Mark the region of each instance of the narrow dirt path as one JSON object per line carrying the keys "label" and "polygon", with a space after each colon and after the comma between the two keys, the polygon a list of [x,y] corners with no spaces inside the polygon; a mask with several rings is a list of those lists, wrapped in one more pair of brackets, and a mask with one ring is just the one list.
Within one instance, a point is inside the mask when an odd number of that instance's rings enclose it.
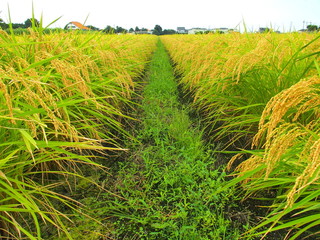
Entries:
{"label": "narrow dirt path", "polygon": [[228,206],[232,200],[233,194],[231,189],[217,193],[223,182],[225,174],[218,169],[214,168],[214,159],[210,150],[203,144],[201,131],[197,123],[189,120],[188,107],[179,103],[177,86],[169,58],[160,40],[157,49],[151,62],[147,82],[143,94],[141,123],[135,133],[139,143],[132,143],[129,147],[134,154],[121,165],[115,182],[114,191],[126,200],[117,198],[105,200],[109,202],[108,207],[103,209],[109,216],[113,216],[114,238],[119,239],[238,239],[238,233],[227,218]]}

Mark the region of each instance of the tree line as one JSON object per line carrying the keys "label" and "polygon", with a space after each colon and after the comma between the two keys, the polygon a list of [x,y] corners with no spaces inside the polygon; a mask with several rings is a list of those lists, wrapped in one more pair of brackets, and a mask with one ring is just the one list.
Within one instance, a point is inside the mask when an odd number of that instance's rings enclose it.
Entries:
{"label": "tree line", "polygon": [[[144,28],[140,28],[137,26],[134,28],[126,29],[122,27],[119,26],[113,27],[109,25],[103,29],[101,29],[91,25],[87,25],[86,27],[87,27],[94,31],[101,31],[105,33],[111,34],[130,33],[151,33],[155,35],[162,35],[175,34],[176,32],[175,30],[171,29],[164,29],[164,31],[160,25],[155,25],[154,29],[150,32],[148,29]],[[26,29],[31,27],[34,25],[39,27],[40,23],[37,19],[33,18],[29,18],[23,23],[11,23],[11,24],[12,29]],[[5,30],[10,28],[10,24],[4,22],[2,18],[0,18],[0,29],[1,29]],[[66,26],[64,29],[66,30]]]}
{"label": "tree line", "polygon": [[[26,29],[32,27],[33,23],[35,26],[39,26],[40,24],[38,20],[34,18],[29,18],[23,23],[11,23],[11,25],[13,29],[17,29],[21,28],[22,29]],[[0,28],[5,30],[9,28],[9,24],[4,22],[2,18],[0,18]]]}
{"label": "tree line", "polygon": [[318,31],[320,31],[320,26],[314,25],[307,25],[307,30],[311,32]]}
{"label": "tree line", "polygon": [[[144,28],[140,28],[137,26],[134,28],[126,29],[122,27],[119,26],[113,27],[109,25],[103,29],[101,29],[91,25],[87,25],[86,27],[87,27],[94,31],[101,31],[105,33],[111,34],[130,33],[150,33],[149,29]],[[11,23],[11,24],[12,29],[26,29],[32,27],[32,25],[39,26],[40,24],[38,20],[34,18],[29,18],[23,23]],[[155,26],[151,32],[152,34],[157,35],[165,35],[174,34],[178,33],[175,30],[171,29],[164,29],[164,31],[160,25],[155,25]],[[308,25],[306,30],[310,32],[320,31],[320,26],[314,25]],[[9,24],[4,22],[2,18],[0,18],[0,29],[4,30],[9,29]]]}
{"label": "tree line", "polygon": [[100,29],[90,25],[86,27],[88,27],[93,30],[101,31],[101,30],[106,33],[112,34],[113,33],[117,34],[122,33],[138,33],[136,34],[143,33],[151,33],[155,35],[165,35],[174,34],[178,33],[174,30],[172,29],[165,29],[163,30],[161,26],[156,24],[152,31],[151,29],[150,32],[148,29],[144,28],[140,28],[137,26],[134,28],[126,29],[119,26],[113,27],[112,28],[109,24],[105,29]]}

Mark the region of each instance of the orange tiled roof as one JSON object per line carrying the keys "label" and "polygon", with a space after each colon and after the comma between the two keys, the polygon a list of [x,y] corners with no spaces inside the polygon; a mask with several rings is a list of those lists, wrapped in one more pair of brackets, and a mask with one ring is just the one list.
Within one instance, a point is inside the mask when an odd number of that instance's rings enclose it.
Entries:
{"label": "orange tiled roof", "polygon": [[70,22],[80,29],[86,30],[90,30],[91,29],[78,22],[72,21],[74,22]]}

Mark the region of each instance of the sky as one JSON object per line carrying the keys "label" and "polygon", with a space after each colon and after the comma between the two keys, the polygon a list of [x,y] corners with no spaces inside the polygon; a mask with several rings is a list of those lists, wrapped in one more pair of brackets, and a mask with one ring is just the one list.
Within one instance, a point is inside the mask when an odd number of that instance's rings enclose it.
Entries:
{"label": "sky", "polygon": [[156,0],[53,0],[0,0],[0,16],[5,22],[9,22],[8,5],[10,10],[11,19],[13,23],[24,23],[24,21],[32,16],[32,1],[34,6],[35,18],[39,20],[42,13],[45,26],[57,18],[62,17],[51,27],[58,27],[62,28],[68,23],[72,21],[76,21],[97,27],[103,30],[107,25],[114,26],[120,26],[127,29],[137,27],[142,28],[153,29],[156,24],[161,26],[164,29],[175,29],[178,27],[185,27],[188,29],[195,27],[208,28],[218,28],[222,27],[239,29],[243,31],[245,25],[248,31],[255,31],[262,27],[271,27],[282,32],[301,29],[311,23],[320,26],[320,0]]}

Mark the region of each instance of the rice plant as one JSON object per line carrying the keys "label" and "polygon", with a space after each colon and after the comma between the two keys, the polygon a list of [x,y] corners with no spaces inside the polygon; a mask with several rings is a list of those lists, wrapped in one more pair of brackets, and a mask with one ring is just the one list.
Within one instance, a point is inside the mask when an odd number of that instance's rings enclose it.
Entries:
{"label": "rice plant", "polygon": [[[281,230],[288,231],[287,238],[296,239],[303,236],[311,238],[320,235],[316,228],[319,224],[319,193],[318,189],[320,168],[319,161],[319,70],[319,34],[302,34],[298,33],[280,34],[267,33],[269,34],[240,34],[218,35],[184,36],[170,36],[162,38],[176,66],[177,73],[181,75],[181,84],[186,91],[193,94],[195,106],[204,114],[209,135],[216,141],[222,141],[226,150],[238,150],[238,154],[230,159],[229,167],[242,157],[242,163],[235,168],[239,175],[238,179],[231,181],[228,185],[242,181],[242,186],[248,197],[257,197],[272,200],[271,211],[262,222],[247,233],[252,236],[264,236],[272,231]],[[308,237],[308,230],[312,230]]]}
{"label": "rice plant", "polygon": [[[314,75],[316,70],[313,64],[313,58],[303,58],[309,53],[315,52],[319,46],[319,41],[314,41],[306,47],[303,46],[313,39],[314,35],[296,34],[283,35],[273,34],[235,34],[224,35],[205,35],[183,36],[178,35],[173,37],[167,36],[162,38],[176,65],[176,72],[182,76],[181,83],[185,90],[193,92],[195,106],[205,114],[208,123],[208,130],[215,140],[222,140],[225,144],[225,149],[237,142],[244,148],[251,145],[251,139],[257,130],[257,126],[264,107],[273,96],[307,76]],[[301,61],[295,61],[300,57]]]}
{"label": "rice plant", "polygon": [[84,164],[105,171],[105,167],[95,162],[96,152],[103,156],[104,161],[108,161],[107,152],[123,150],[119,143],[119,138],[124,136],[129,137],[123,128],[120,120],[126,117],[121,109],[130,104],[130,98],[135,85],[134,79],[141,74],[155,46],[156,38],[149,36],[108,36],[98,33],[83,34],[78,32],[44,34],[42,26],[34,27],[27,34],[17,35],[0,30],[0,176],[0,234],[3,238],[16,239],[24,238],[41,239],[41,223],[51,224],[60,231],[68,232],[63,223],[62,218],[68,219],[68,216],[56,208],[58,202],[68,208],[72,208],[79,211],[81,205],[64,194],[57,192],[57,187],[61,186],[72,191],[72,179],[86,179],[79,166]]}

